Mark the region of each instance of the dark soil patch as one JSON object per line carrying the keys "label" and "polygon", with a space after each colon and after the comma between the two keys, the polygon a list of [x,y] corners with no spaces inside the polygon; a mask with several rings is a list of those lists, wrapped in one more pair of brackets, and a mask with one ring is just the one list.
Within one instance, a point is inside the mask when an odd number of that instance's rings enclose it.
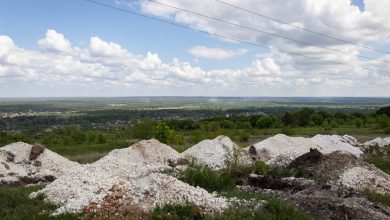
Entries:
{"label": "dark soil patch", "polygon": [[43,153],[45,149],[42,145],[36,144],[34,144],[31,149],[30,155],[29,158],[30,160],[34,160],[38,158],[39,155]]}

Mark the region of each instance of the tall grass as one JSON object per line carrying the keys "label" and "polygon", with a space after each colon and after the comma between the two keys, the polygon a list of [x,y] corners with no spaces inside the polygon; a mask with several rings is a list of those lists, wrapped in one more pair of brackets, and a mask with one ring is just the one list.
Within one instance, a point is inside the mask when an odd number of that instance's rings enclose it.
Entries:
{"label": "tall grass", "polygon": [[56,209],[56,206],[44,202],[44,197],[41,195],[33,199],[29,199],[28,196],[30,193],[38,190],[42,187],[38,186],[34,186],[32,187],[20,187],[16,188],[6,187],[0,187],[0,219],[9,220],[27,220],[34,219],[38,220],[55,219],[76,219],[76,216],[68,214],[66,214],[54,217],[49,216],[49,214]]}
{"label": "tall grass", "polygon": [[363,195],[365,195],[366,198],[373,202],[378,203],[379,203],[386,206],[390,206],[390,195],[389,193],[385,194],[378,193],[374,191],[369,189],[366,189],[362,191]]}

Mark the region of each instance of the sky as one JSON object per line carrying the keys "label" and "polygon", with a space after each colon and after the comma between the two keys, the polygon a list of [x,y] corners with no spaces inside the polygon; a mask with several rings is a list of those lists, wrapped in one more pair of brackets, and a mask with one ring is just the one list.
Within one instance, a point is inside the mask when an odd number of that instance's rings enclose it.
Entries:
{"label": "sky", "polygon": [[[93,0],[101,3],[202,31],[200,32],[160,22],[82,0],[38,0],[34,1],[2,0],[0,4],[0,97],[148,96],[390,96],[390,12],[390,0],[222,0],[228,3],[307,29],[343,40],[328,38],[257,16],[214,0],[154,0],[176,8],[169,7],[146,0]],[[228,24],[176,9],[184,9],[235,24]],[[377,49],[381,52],[357,46],[353,44]]]}

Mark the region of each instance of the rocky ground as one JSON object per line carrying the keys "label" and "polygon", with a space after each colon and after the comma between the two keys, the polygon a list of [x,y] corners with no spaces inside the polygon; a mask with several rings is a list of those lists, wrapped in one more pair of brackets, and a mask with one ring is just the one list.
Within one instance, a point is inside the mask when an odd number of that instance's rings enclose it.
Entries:
{"label": "rocky ground", "polygon": [[[218,213],[237,203],[238,199],[229,199],[190,185],[177,178],[178,174],[194,163],[200,166],[205,166],[217,171],[227,168],[233,164],[244,167],[252,164],[258,160],[263,161],[272,166],[278,166],[288,169],[305,168],[306,178],[284,178],[253,173],[245,176],[239,176],[239,189],[252,193],[259,193],[278,197],[295,204],[310,215],[328,219],[390,219],[390,208],[370,201],[360,191],[367,189],[386,195],[390,192],[390,176],[372,165],[362,161],[363,152],[369,152],[371,148],[384,148],[388,139],[378,139],[362,144],[349,135],[341,136],[318,135],[312,138],[290,137],[283,135],[277,135],[243,149],[226,137],[222,136],[201,142],[180,154],[170,147],[153,139],[139,142],[127,148],[113,151],[94,163],[82,165],[71,161],[39,145],[16,143],[0,148],[0,184],[13,186],[40,183],[48,183],[43,189],[30,195],[35,197],[43,193],[47,201],[59,206],[54,215],[66,212],[77,213],[99,213],[105,216],[137,216],[144,219],[155,207],[170,204],[194,204],[204,213]],[[255,205],[247,201],[239,201],[243,204]]]}

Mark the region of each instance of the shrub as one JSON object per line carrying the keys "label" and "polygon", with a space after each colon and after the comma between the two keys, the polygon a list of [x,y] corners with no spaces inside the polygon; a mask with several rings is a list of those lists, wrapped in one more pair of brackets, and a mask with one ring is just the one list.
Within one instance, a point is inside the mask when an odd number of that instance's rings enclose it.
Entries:
{"label": "shrub", "polygon": [[386,128],[384,130],[385,135],[386,134],[390,134],[390,126]]}

